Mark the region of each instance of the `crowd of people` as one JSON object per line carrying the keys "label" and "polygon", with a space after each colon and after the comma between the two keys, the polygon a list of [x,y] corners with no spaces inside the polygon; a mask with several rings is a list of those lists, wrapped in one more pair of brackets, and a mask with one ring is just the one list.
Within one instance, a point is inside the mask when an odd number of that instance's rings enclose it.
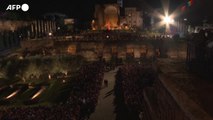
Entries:
{"label": "crowd of people", "polygon": [[83,33],[78,36],[68,36],[63,38],[63,37],[58,38],[54,41],[57,43],[64,42],[70,42],[79,41],[77,42],[84,41],[102,41],[131,41],[135,40],[138,41],[145,40],[162,39],[172,39],[171,36],[165,35],[164,34],[160,35],[148,35],[140,33],[134,32],[127,32],[111,31],[104,31],[100,32],[100,31],[98,32],[89,32]]}
{"label": "crowd of people", "polygon": [[0,111],[0,119],[3,120],[83,120],[88,119],[90,115],[94,110],[98,99],[99,93],[103,79],[103,77],[104,67],[102,62],[95,62],[88,65],[86,65],[82,66],[78,72],[76,77],[71,80],[70,81],[69,87],[71,87],[72,88],[69,94],[69,96],[65,102],[60,102],[60,104],[32,106],[10,107],[1,108]]}
{"label": "crowd of people", "polygon": [[[157,79],[157,75],[153,68],[149,66],[140,65],[136,64],[132,64],[130,65],[126,65],[120,68],[117,73],[116,77],[115,94],[116,96],[117,112],[118,117],[122,117],[118,119],[122,119],[126,120],[129,119],[136,120],[140,120],[141,114],[143,111],[144,102],[143,99],[143,91],[145,87],[147,87],[152,86],[153,82]],[[128,116],[124,116],[121,114],[124,114]]]}
{"label": "crowd of people", "polygon": [[23,55],[23,57],[35,56],[39,55],[37,56],[48,56],[58,54],[60,53],[58,50],[53,47],[45,47],[43,48],[34,50],[30,50],[30,48],[28,48],[24,49],[22,53]]}
{"label": "crowd of people", "polygon": [[68,103],[72,103],[73,101],[77,101],[75,102],[80,103],[80,114],[78,117],[79,120],[81,120],[85,118],[83,117],[89,118],[89,115],[95,110],[95,106],[97,105],[99,93],[103,81],[104,69],[104,64],[101,62],[96,62],[88,66],[83,66],[80,71],[79,76],[77,76],[73,83],[74,88],[72,93],[67,101]]}
{"label": "crowd of people", "polygon": [[52,73],[45,72],[39,75],[38,76],[34,74],[30,74],[28,78],[24,78],[22,79],[27,79],[31,81],[43,81],[52,80],[56,80],[60,81],[65,80],[71,78],[73,73],[71,72],[73,71],[68,71],[64,72],[60,72]]}

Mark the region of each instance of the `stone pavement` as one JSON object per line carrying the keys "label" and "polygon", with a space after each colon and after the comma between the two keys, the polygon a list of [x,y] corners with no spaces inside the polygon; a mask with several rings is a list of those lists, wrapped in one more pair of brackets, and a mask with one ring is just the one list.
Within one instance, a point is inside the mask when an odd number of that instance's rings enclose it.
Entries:
{"label": "stone pavement", "polygon": [[114,93],[115,77],[116,73],[118,69],[117,69],[107,72],[104,73],[104,80],[108,80],[108,87],[105,87],[103,86],[100,92],[100,94],[98,100],[98,105],[96,107],[95,112],[91,115],[89,120],[115,120],[116,118],[116,114],[114,112],[114,96],[115,98]]}

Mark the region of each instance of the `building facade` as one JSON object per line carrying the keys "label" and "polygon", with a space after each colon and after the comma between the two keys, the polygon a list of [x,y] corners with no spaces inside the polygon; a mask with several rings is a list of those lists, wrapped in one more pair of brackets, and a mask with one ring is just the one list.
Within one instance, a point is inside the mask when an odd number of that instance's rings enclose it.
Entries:
{"label": "building facade", "polygon": [[98,30],[111,29],[109,30],[115,29],[119,29],[120,13],[120,8],[118,4],[105,4],[103,5],[96,5],[95,7],[95,11],[94,16],[95,20],[92,23],[92,29],[94,30]]}
{"label": "building facade", "polygon": [[137,10],[135,7],[128,7],[126,8],[125,9],[125,16],[122,20],[121,26],[126,25],[128,25],[126,26],[130,29],[142,29],[143,25],[143,23],[142,12]]}

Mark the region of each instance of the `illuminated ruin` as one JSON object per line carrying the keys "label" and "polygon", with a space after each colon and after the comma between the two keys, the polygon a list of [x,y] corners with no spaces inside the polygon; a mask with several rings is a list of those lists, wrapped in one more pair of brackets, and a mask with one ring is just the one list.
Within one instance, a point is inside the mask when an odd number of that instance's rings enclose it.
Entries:
{"label": "illuminated ruin", "polygon": [[[95,19],[93,22],[93,26],[92,24],[93,30],[100,30],[109,29],[107,30],[119,29],[119,21],[120,13],[120,9],[118,5],[119,4],[106,4],[104,5],[96,5],[95,8],[95,12],[94,17],[95,15]],[[94,22],[95,21],[95,24]]]}

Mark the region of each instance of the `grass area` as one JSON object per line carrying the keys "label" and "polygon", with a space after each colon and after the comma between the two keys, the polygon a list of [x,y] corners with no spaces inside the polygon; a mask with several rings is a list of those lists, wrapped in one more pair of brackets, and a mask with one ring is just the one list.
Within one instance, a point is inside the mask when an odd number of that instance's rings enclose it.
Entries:
{"label": "grass area", "polygon": [[[82,65],[87,64],[82,58],[76,57],[69,57],[63,56],[55,58],[35,59],[27,59],[25,60],[11,59],[0,61],[0,73],[4,72],[0,78],[0,108],[5,107],[9,108],[10,107],[14,107],[21,106],[19,107],[29,106],[52,105],[59,104],[65,102],[69,96],[72,89],[72,80],[76,75],[76,73]],[[32,73],[38,71],[38,69],[40,73],[45,73],[45,71],[50,71],[51,69],[55,69],[56,73],[64,70],[65,69],[70,72],[70,76],[66,78],[56,78],[48,79],[40,78],[35,79],[25,78],[27,80],[23,80],[23,77],[19,77],[27,72],[31,71]],[[7,76],[12,74],[12,76]],[[32,64],[34,65],[32,68]]]}
{"label": "grass area", "polygon": [[[28,86],[28,84],[16,85],[12,86],[14,87],[8,87],[10,86],[5,87],[0,90],[1,94],[0,95],[0,106],[13,106],[32,105],[47,105],[45,104],[51,105],[58,104],[66,101],[69,96],[70,92],[73,88],[72,87],[72,78],[71,78],[65,83],[61,82],[63,81],[58,80],[54,80],[48,85],[41,85],[43,84],[32,86]],[[9,98],[6,98],[16,92],[17,91],[18,91],[15,95]],[[38,96],[33,99],[32,98],[38,94]]]}

